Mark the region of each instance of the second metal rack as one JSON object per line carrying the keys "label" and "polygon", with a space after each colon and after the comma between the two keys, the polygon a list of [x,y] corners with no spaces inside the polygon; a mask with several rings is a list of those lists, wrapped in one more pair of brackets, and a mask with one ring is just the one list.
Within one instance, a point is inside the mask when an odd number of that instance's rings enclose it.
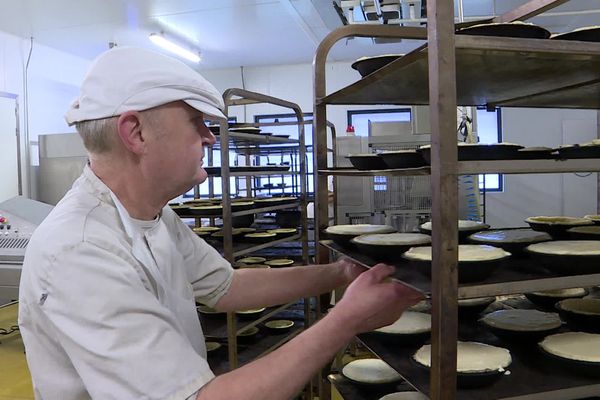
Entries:
{"label": "second metal rack", "polygon": [[[194,218],[197,222],[204,218],[209,218],[213,220],[218,217],[223,219],[223,245],[219,248],[226,259],[233,264],[237,257],[292,241],[299,241],[302,249],[302,264],[308,264],[308,232],[306,207],[307,203],[306,188],[307,190],[303,115],[298,105],[290,102],[269,96],[241,89],[233,88],[225,91],[223,95],[225,106],[224,114],[228,115],[229,108],[238,105],[264,103],[291,109],[298,120],[291,125],[296,125],[298,130],[298,140],[264,135],[230,131],[227,120],[220,120],[220,127],[215,146],[208,150],[208,165],[212,164],[212,151],[220,151],[221,164],[219,174],[209,174],[210,195],[214,194],[214,177],[221,177],[222,213],[217,216],[210,214],[182,214],[182,218]],[[246,191],[251,190],[254,184],[253,178],[271,175],[293,175],[298,182],[299,195],[297,201],[269,206],[263,206],[246,210],[233,212],[231,206],[231,193],[230,177],[246,178]],[[300,211],[300,226],[301,230],[298,234],[264,243],[233,243],[232,230],[233,217],[274,212],[291,208]],[[237,172],[232,171],[230,164],[230,149],[245,157],[247,165],[251,155],[268,152],[270,148],[278,152],[286,151],[298,153],[298,163],[292,166],[292,171],[269,171],[268,168],[253,167]],[[238,325],[235,312],[227,313],[227,321],[218,331],[225,330],[228,350],[228,370],[235,369],[239,365],[237,335],[242,331],[255,326],[295,303],[292,303],[270,308],[259,319]],[[310,325],[312,319],[310,299],[304,299],[304,327]],[[268,351],[282,344],[300,332],[303,327],[279,339]],[[200,197],[199,188],[195,187],[194,192],[196,198]],[[263,125],[250,123],[246,126],[261,126]]]}

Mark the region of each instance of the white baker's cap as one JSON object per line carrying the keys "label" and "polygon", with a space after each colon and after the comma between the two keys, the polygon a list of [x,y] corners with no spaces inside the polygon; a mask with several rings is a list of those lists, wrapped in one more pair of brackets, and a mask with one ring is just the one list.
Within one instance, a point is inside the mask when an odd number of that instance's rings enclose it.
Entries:
{"label": "white baker's cap", "polygon": [[126,47],[116,47],[99,55],[92,64],[82,84],[79,97],[73,101],[65,116],[67,122],[70,126],[77,122],[117,116],[126,111],[142,111],[168,103],[181,100],[208,116],[226,118],[222,111],[224,107],[222,96],[215,87],[197,72],[182,62],[159,53],[140,48]]}

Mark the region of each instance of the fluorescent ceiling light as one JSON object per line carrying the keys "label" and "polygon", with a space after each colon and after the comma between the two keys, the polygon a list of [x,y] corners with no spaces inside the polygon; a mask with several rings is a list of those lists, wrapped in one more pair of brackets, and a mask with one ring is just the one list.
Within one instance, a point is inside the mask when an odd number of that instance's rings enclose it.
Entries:
{"label": "fluorescent ceiling light", "polygon": [[201,59],[198,53],[195,53],[186,49],[175,43],[165,38],[163,35],[155,33],[150,33],[149,37],[151,41],[160,47],[192,62],[198,63]]}

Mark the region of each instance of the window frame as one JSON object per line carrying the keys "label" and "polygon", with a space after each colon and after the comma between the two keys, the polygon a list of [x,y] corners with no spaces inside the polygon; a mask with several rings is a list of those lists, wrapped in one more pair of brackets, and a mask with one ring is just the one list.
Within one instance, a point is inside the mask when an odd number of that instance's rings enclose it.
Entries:
{"label": "window frame", "polygon": [[[498,186],[491,188],[485,188],[480,185],[479,190],[480,193],[499,193],[504,192],[504,174],[499,173],[497,174],[477,174],[478,178],[478,182],[480,182],[482,177],[484,181],[486,176],[491,176],[495,175],[498,176]],[[496,131],[497,143],[502,142],[502,112],[500,107],[494,107],[494,112],[496,113],[497,133]],[[475,110],[483,110],[491,112],[488,107],[484,106],[477,106]],[[478,129],[478,140],[479,138],[479,127]]]}

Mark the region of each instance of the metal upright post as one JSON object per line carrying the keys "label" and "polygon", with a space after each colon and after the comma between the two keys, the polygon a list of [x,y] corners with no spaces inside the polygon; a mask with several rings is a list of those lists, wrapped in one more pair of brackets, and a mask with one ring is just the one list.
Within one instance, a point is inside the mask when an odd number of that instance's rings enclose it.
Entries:
{"label": "metal upright post", "polygon": [[431,385],[430,399],[435,400],[452,400],[456,398],[456,366],[457,310],[458,208],[456,121],[456,74],[454,36],[454,8],[453,1],[447,0],[428,1],[427,7],[428,23],[429,98],[431,113],[432,143],[431,172],[432,198],[432,317]]}

